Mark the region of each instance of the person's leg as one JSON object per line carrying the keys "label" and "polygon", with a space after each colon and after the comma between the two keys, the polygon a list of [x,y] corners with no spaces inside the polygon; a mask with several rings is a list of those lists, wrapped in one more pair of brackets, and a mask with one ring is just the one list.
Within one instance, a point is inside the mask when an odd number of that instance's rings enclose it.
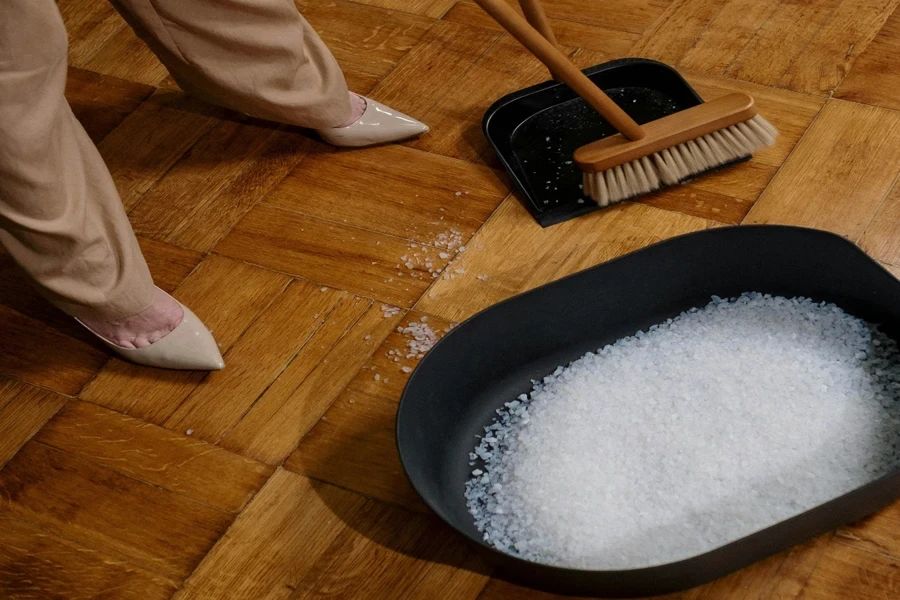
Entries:
{"label": "person's leg", "polygon": [[179,304],[167,296],[159,297],[110,176],[98,152],[71,111],[64,97],[66,74],[66,33],[54,0],[4,0],[0,5],[0,242],[53,304],[80,320],[98,334],[127,349],[148,346],[176,327],[183,317]]}
{"label": "person's leg", "polygon": [[289,0],[110,0],[136,32],[162,61],[178,84],[188,93],[252,116],[316,129],[340,126],[351,119],[351,101],[342,72],[330,51]]}
{"label": "person's leg", "polygon": [[389,107],[348,92],[342,72],[328,48],[297,10],[292,0],[110,0],[123,16],[166,66],[174,78],[185,91],[211,102],[256,117],[316,129],[324,141],[339,146],[361,146],[397,141],[428,132],[427,126]]}

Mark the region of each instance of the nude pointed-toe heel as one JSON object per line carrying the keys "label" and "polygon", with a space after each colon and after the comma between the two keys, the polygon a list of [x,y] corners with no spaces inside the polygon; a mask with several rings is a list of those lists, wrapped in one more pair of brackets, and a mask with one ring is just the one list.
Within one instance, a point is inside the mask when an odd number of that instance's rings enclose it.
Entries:
{"label": "nude pointed-toe heel", "polygon": [[184,314],[182,321],[177,327],[161,339],[146,347],[135,349],[124,348],[98,335],[80,321],[83,326],[123,358],[134,363],[157,368],[183,370],[221,370],[224,366],[224,361],[213,336],[199,318],[189,309],[179,302]]}
{"label": "nude pointed-toe heel", "polygon": [[366,108],[363,114],[357,121],[346,127],[320,129],[316,131],[326,143],[340,147],[362,147],[399,141],[420,135],[429,131],[428,126],[400,112],[368,98],[363,98],[366,102]]}

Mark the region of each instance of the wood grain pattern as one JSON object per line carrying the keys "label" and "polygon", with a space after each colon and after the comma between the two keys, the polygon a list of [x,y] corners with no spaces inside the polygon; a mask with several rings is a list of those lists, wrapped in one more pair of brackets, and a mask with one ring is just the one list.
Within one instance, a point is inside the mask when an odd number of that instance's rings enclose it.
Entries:
{"label": "wood grain pattern", "polygon": [[371,94],[372,98],[419,119],[449,92],[477,59],[499,38],[500,34],[444,21],[433,25],[422,39],[375,88]]}
{"label": "wood grain pattern", "polygon": [[107,75],[137,82],[156,87],[162,86],[167,79],[169,73],[147,46],[134,32],[130,27],[122,27],[101,46],[91,54],[90,58],[79,65],[86,69]]}
{"label": "wood grain pattern", "polygon": [[453,4],[455,0],[351,0],[353,1],[362,4],[400,11],[432,18],[440,18]]}
{"label": "wood grain pattern", "polygon": [[312,600],[324,597],[336,597],[359,600],[375,597],[380,598],[429,599],[439,594],[462,600],[475,600],[486,583],[488,569],[457,536],[452,536],[435,518],[417,515],[373,501],[368,501],[358,512],[350,516],[348,525],[320,557],[296,587],[290,600]]}
{"label": "wood grain pattern", "polygon": [[550,18],[575,22],[597,27],[614,29],[637,33],[642,33],[662,14],[669,4],[668,0],[623,0],[619,2],[609,4],[601,3],[585,3],[578,0],[543,0],[546,12]]}
{"label": "wood grain pattern", "polygon": [[734,78],[766,85],[772,85],[778,82],[790,66],[814,40],[833,12],[840,4],[842,0],[817,0],[810,2],[782,2],[764,23],[759,28],[751,40],[734,58],[724,73]]}
{"label": "wood grain pattern", "polygon": [[192,437],[179,434],[92,404],[72,400],[34,439],[42,444],[55,448],[140,481],[180,494],[218,509],[233,513],[238,512],[262,486],[273,471],[270,467],[223,450]]}
{"label": "wood grain pattern", "polygon": [[723,73],[737,55],[755,35],[761,24],[766,22],[779,3],[775,0],[734,0],[724,4],[698,36],[691,47],[686,51],[677,63],[680,68],[717,75]]}
{"label": "wood grain pattern", "polygon": [[413,14],[340,0],[296,0],[299,10],[328,46],[343,69],[347,69],[382,76],[387,75],[394,67],[419,41],[433,23],[431,19]]}
{"label": "wood grain pattern", "polygon": [[298,133],[281,130],[278,125],[263,121],[247,119],[221,121],[206,133],[128,212],[137,234],[203,251],[208,251],[220,239],[302,159],[312,142]]}
{"label": "wood grain pattern", "polygon": [[835,540],[853,547],[884,555],[900,560],[900,542],[896,535],[897,528],[900,523],[900,503],[895,503],[860,521],[841,528],[837,531]]}
{"label": "wood grain pattern", "polygon": [[[412,336],[394,329],[325,414],[323,419],[319,420],[284,463],[286,469],[382,500],[398,504],[419,512],[427,512],[425,506],[410,486],[400,464],[394,435],[396,411],[402,391],[419,360],[415,357],[406,358],[410,353],[409,344]],[[401,321],[399,327],[407,328],[411,322],[425,323],[441,338],[451,326],[450,322],[411,311]]]}
{"label": "wood grain pattern", "polygon": [[[416,309],[452,321],[460,321],[503,299],[657,241],[676,235],[706,228],[709,221],[685,215],[678,215],[639,204],[627,203],[543,230],[534,222],[515,197],[505,201],[469,244],[466,251],[452,263],[450,270],[463,269],[463,276],[452,279],[440,279],[416,305]],[[490,249],[507,248],[506,252],[499,254]]]}
{"label": "wood grain pattern", "polygon": [[895,149],[900,141],[900,115],[891,111],[839,101],[830,101],[745,220],[746,223],[776,223],[791,224],[830,230],[855,240],[861,235],[893,183],[900,169],[895,160]]}
{"label": "wood grain pattern", "polygon": [[853,548],[840,543],[831,543],[826,547],[818,564],[798,597],[804,600],[842,600],[848,598],[863,600],[892,600],[900,594],[900,563],[895,559]]}
{"label": "wood grain pattern", "polygon": [[851,101],[877,105],[894,109],[900,109],[900,76],[894,68],[900,58],[900,9],[895,9],[877,35],[856,60],[847,76],[835,92],[835,97]]}
{"label": "wood grain pattern", "polygon": [[172,581],[92,549],[86,548],[0,513],[0,595],[9,600],[45,600],[49,599],[86,600],[113,598],[124,600],[166,600],[174,593],[176,585]]}
{"label": "wood grain pattern", "polygon": [[355,321],[369,305],[369,301],[347,297],[346,293],[330,289],[320,290],[320,286],[307,282],[293,282],[246,332],[225,358],[230,369],[208,375],[202,386],[198,387],[165,422],[167,428],[177,431],[191,430],[194,436],[216,443],[244,417],[256,401],[283,372],[306,345],[320,343],[322,336],[316,336],[330,319],[341,321],[340,332],[344,331],[343,313],[347,313],[351,322]]}
{"label": "wood grain pattern", "polygon": [[691,47],[706,28],[711,20],[718,14],[727,0],[672,0],[651,26],[642,32],[642,36],[631,51],[635,56],[657,60],[670,64],[676,64]]}
{"label": "wood grain pattern", "polygon": [[108,354],[90,335],[73,320],[41,298],[8,256],[0,249],[0,342],[0,376],[6,375],[68,395],[76,395],[108,360]]}
{"label": "wood grain pattern", "polygon": [[860,246],[871,256],[883,262],[895,265],[900,265],[900,231],[896,225],[900,220],[900,188],[895,181],[893,187],[875,213],[859,241]]}
{"label": "wood grain pattern", "polygon": [[767,591],[770,600],[797,600],[819,562],[825,550],[831,543],[833,536],[831,532],[796,546],[785,553],[786,557],[772,581]]}
{"label": "wood grain pattern", "polygon": [[815,38],[791,64],[778,82],[780,86],[813,94],[826,95],[833,93],[849,71],[856,58],[864,51],[898,5],[898,0],[844,0],[834,12]]}
{"label": "wood grain pattern", "polygon": [[93,0],[58,0],[57,5],[66,27],[69,39],[68,48],[69,64],[75,67],[83,67],[101,47],[127,25],[110,3]]}
{"label": "wood grain pattern", "polygon": [[381,80],[381,76],[363,72],[345,69],[344,74],[349,90],[361,95],[368,96]]}
{"label": "wood grain pattern", "polygon": [[84,70],[70,67],[66,83],[65,96],[73,112],[95,144],[101,140],[153,93],[153,87]]}
{"label": "wood grain pattern", "polygon": [[[210,257],[176,291],[176,297],[190,307],[213,332],[224,354],[233,345],[244,331],[289,283],[290,279],[286,276],[219,257]],[[113,358],[81,394],[82,399],[161,425],[205,377],[207,373],[150,369]]]}
{"label": "wood grain pattern", "polygon": [[139,236],[138,241],[142,252],[150,270],[156,285],[168,293],[172,293],[198,266],[204,257],[201,253]]}
{"label": "wood grain pattern", "polygon": [[[616,29],[586,25],[582,23],[551,18],[550,23],[559,44],[563,46],[581,48],[595,51],[611,58],[628,56],[631,49],[641,36],[637,33]],[[499,31],[503,31],[501,27],[472,0],[459,0],[442,20]],[[521,12],[518,3],[513,3],[515,8]]]}
{"label": "wood grain pattern", "polygon": [[295,449],[302,438],[319,420],[399,320],[399,316],[386,317],[380,303],[369,304],[357,298],[345,297],[335,309],[332,316],[253,406],[235,427],[221,440],[223,446],[250,457],[272,464],[279,464]]}
{"label": "wood grain pattern", "polygon": [[283,465],[285,469],[350,490],[421,513],[430,511],[412,488],[401,466],[395,438],[397,403],[348,388],[334,403],[301,442],[299,446],[287,459]]}
{"label": "wood grain pattern", "polygon": [[287,600],[315,563],[315,559],[327,549],[345,527],[341,519],[356,512],[367,502],[361,496],[284,471],[278,470],[207,556],[177,594],[173,600],[211,599],[226,600],[250,600],[260,598]]}
{"label": "wood grain pattern", "polygon": [[66,402],[66,397],[20,382],[0,377],[0,469],[13,457],[23,444],[29,440]]}
{"label": "wood grain pattern", "polygon": [[233,520],[231,514],[207,506],[175,493],[140,482],[39,443],[30,442],[0,472],[0,510],[49,532],[90,548],[103,548],[104,552],[142,568],[174,580],[186,577]]}
{"label": "wood grain pattern", "polygon": [[265,203],[331,221],[433,245],[441,234],[448,235],[457,230],[463,244],[479,228],[509,191],[498,173],[491,169],[399,146],[387,146],[363,151],[339,152],[313,152],[266,198]]}
{"label": "wood grain pattern", "polygon": [[214,125],[214,117],[222,114],[222,110],[190,98],[180,92],[158,91],[133,112],[98,144],[98,148],[109,169],[126,209],[131,208],[144,193],[169,170],[188,149]]}
{"label": "wood grain pattern", "polygon": [[[413,249],[411,241],[310,217],[263,203],[254,208],[215,248],[216,252],[235,259],[248,261],[269,268],[400,306],[410,306],[432,282],[432,274],[426,267],[425,257],[440,271],[448,260],[440,257],[441,251],[435,247],[418,245]],[[406,268],[402,258],[414,251],[421,254],[423,263]]]}

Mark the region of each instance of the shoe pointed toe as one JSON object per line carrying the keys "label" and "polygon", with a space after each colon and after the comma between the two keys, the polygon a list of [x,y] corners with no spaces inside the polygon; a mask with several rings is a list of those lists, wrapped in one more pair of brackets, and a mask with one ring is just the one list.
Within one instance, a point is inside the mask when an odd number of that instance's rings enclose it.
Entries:
{"label": "shoe pointed toe", "polygon": [[429,127],[423,123],[399,111],[373,100],[366,98],[366,111],[357,121],[346,127],[321,129],[317,131],[324,141],[332,145],[340,147],[361,147],[396,142],[421,135],[429,131]]}
{"label": "shoe pointed toe", "polygon": [[207,371],[220,370],[225,366],[220,350],[212,334],[198,317],[183,304],[179,303],[183,311],[183,317],[181,323],[164,337],[149,345],[142,348],[124,348],[115,344],[91,331],[83,322],[82,325],[123,358],[131,362],[145,366],[167,369]]}

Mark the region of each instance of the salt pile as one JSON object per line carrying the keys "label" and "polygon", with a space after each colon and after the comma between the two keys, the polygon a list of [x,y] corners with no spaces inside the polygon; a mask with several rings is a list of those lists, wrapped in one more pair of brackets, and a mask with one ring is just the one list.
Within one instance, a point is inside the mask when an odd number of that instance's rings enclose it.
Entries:
{"label": "salt pile", "polygon": [[638,568],[671,562],[709,551],[844,494],[900,467],[900,355],[897,344],[876,328],[830,304],[749,293],[731,301],[715,297],[708,306],[688,312],[587,355],[534,384],[532,392],[506,404],[471,455],[473,475],[466,485],[467,504],[485,540],[500,550],[545,564],[588,569]]}

